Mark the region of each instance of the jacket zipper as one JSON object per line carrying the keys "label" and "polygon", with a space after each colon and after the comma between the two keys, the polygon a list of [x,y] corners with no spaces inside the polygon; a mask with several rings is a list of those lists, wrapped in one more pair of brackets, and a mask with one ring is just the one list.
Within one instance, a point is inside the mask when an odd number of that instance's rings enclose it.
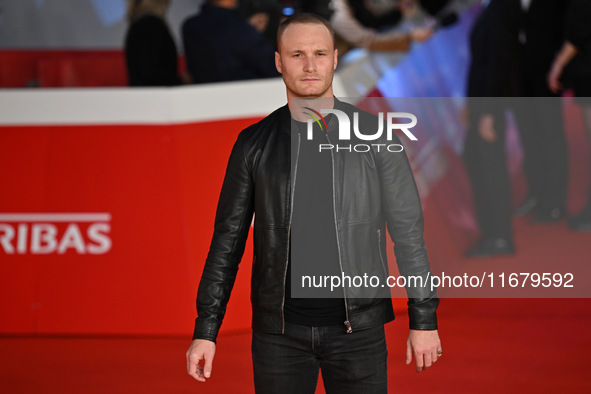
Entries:
{"label": "jacket zipper", "polygon": [[289,261],[290,248],[291,226],[293,209],[293,205],[295,190],[295,185],[300,149],[300,141],[301,137],[298,131],[298,141],[296,155],[296,159],[294,167],[294,172],[293,179],[291,185],[291,191],[290,212],[288,224],[288,240],[286,250],[286,264],[283,281],[283,296],[281,308],[282,324],[282,334],[284,334],[285,328],[284,308],[286,295],[286,283],[287,273]]}
{"label": "jacket zipper", "polygon": [[[342,274],[344,273],[342,264],[341,253],[337,220],[336,203],[336,195],[335,191],[336,187],[335,182],[335,171],[334,154],[332,150],[331,151],[332,175],[333,197],[333,212],[335,223],[335,227],[337,246],[338,256],[340,269]],[[346,319],[344,323],[346,327],[346,333],[349,334],[353,332],[349,319],[348,306],[347,298],[346,295],[345,288],[343,285],[343,295],[345,307],[345,315]],[[331,144],[327,129],[326,138],[329,144]]]}

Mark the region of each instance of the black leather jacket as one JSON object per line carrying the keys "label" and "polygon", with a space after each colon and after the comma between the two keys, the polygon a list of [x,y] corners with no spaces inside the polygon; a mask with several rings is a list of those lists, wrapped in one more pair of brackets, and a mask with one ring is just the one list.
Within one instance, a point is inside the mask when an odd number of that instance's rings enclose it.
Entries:
{"label": "black leather jacket", "polygon": [[[198,313],[193,338],[215,341],[222,321],[243,253],[253,214],[256,211],[254,230],[254,255],[251,284],[251,299],[253,311],[252,328],[258,331],[281,334],[284,329],[285,280],[289,255],[291,212],[293,191],[291,187],[293,179],[297,180],[297,169],[293,172],[289,158],[297,160],[299,134],[292,132],[289,108],[284,106],[240,133],[231,153],[217,209],[213,239],[198,289],[197,302]],[[385,224],[395,244],[394,250],[401,275],[418,275],[425,277],[430,271],[423,238],[423,219],[421,205],[409,162],[405,154],[373,149],[365,154],[333,152],[333,167],[335,215],[338,248],[342,270],[349,275],[360,273],[353,262],[362,258],[372,266],[387,272],[385,241]],[[355,293],[355,289],[345,289],[346,325],[350,331],[369,328],[384,324],[394,319],[391,297],[369,297]],[[435,293],[427,287],[418,290],[409,300],[410,329],[431,330],[437,329],[436,310],[439,301]],[[354,111],[360,112],[361,122],[368,121],[377,126],[377,117],[335,99],[335,108],[350,114]],[[336,127],[336,118],[332,117],[329,129]],[[399,143],[399,141],[385,141],[385,132],[383,143]]]}

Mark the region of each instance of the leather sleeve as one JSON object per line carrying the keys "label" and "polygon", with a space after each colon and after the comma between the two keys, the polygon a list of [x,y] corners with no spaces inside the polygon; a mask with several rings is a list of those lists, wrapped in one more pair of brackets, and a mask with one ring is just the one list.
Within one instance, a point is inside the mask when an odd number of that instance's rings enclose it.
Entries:
{"label": "leather sleeve", "polygon": [[[394,250],[400,274],[407,277],[411,276],[420,277],[426,281],[431,274],[423,234],[424,222],[421,204],[411,167],[405,152],[395,153],[382,149],[377,155],[381,178],[383,207],[386,217],[388,231],[394,243]],[[436,311],[439,301],[435,290],[431,290],[429,286],[415,286],[411,288],[407,286],[407,292],[409,297],[408,308],[410,328],[420,330],[432,330],[437,329],[437,322]],[[400,143],[399,139],[393,135],[393,140],[384,142],[390,144]]]}
{"label": "leather sleeve", "polygon": [[206,261],[197,294],[197,310],[198,316],[195,323],[193,339],[206,339],[215,342],[220,327],[225,314],[226,308],[244,250],[254,210],[254,188],[250,169],[246,160],[244,142],[244,131],[239,137],[232,150],[227,167],[225,177],[219,199],[216,215],[214,231],[209,253]]}

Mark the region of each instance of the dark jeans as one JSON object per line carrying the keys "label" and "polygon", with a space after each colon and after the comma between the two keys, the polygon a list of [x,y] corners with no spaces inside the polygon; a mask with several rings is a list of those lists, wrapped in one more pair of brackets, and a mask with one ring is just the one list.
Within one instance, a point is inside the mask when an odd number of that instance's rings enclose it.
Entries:
{"label": "dark jeans", "polygon": [[320,327],[309,327],[286,322],[284,335],[253,332],[252,348],[255,388],[256,394],[275,393],[282,394],[295,393],[302,394],[315,392],[320,369],[326,393],[387,393],[387,350],[383,325],[375,328],[357,331],[347,334],[344,325]]}

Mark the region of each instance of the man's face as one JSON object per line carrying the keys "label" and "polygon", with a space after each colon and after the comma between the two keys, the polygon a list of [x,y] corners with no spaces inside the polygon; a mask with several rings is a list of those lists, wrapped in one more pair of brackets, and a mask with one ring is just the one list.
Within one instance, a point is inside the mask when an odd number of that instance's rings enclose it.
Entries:
{"label": "man's face", "polygon": [[333,97],[332,82],[337,63],[337,52],[334,48],[333,41],[330,33],[324,25],[308,23],[304,24],[297,23],[287,26],[280,39],[280,46],[275,58],[277,70],[281,73],[287,90],[288,97]]}

